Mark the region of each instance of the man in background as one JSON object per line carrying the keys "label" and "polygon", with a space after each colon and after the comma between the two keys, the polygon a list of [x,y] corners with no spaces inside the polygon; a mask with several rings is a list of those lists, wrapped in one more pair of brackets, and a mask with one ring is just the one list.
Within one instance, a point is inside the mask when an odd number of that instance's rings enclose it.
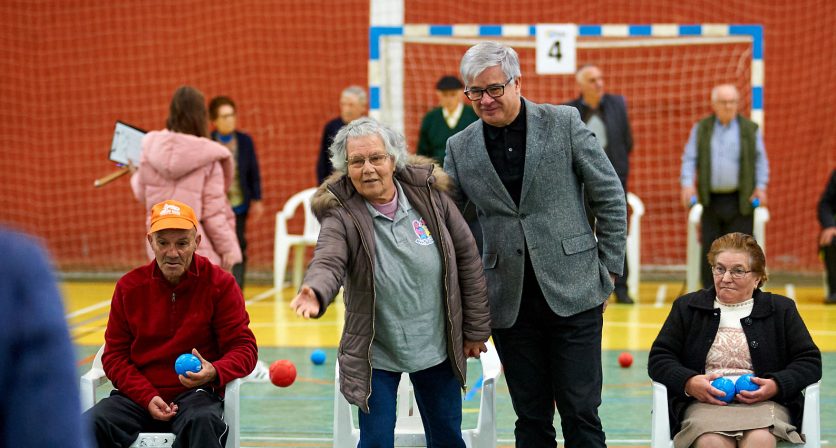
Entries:
{"label": "man in background", "polygon": [[[577,108],[584,122],[595,135],[613,166],[618,176],[626,196],[629,171],[629,158],[633,145],[631,129],[627,114],[626,102],[623,96],[605,92],[603,73],[601,69],[594,65],[584,65],[576,72],[576,80],[580,90],[580,97],[566,104]],[[627,282],[628,268],[625,257],[623,274],[616,277],[614,294],[618,303],[633,304],[633,300],[628,294]],[[586,206],[591,222],[594,218],[587,201]]]}
{"label": "man in background", "polygon": [[436,93],[439,102],[439,106],[429,111],[423,118],[419,135],[417,154],[433,158],[440,164],[443,163],[446,147],[447,139],[459,132],[478,119],[472,107],[463,103],[463,95],[461,90],[464,86],[456,76],[446,75],[439,79],[436,85]]}
{"label": "man in background", "polygon": [[211,135],[212,139],[227,147],[231,151],[235,166],[234,178],[227,195],[236,218],[236,232],[242,255],[242,262],[234,265],[231,270],[239,287],[243,292],[244,287],[247,257],[246,252],[247,243],[246,238],[246,228],[248,217],[252,217],[255,222],[264,214],[261,192],[260,171],[253,141],[249,135],[236,129],[237,108],[233,100],[225,96],[217,96],[209,102],[209,112],[210,118],[215,128]]}
{"label": "man in background", "polygon": [[317,180],[317,185],[320,185],[333,171],[333,167],[330,161],[329,148],[339,130],[345,125],[352,121],[365,115],[367,107],[367,96],[365,91],[362,87],[356,86],[351,86],[344,89],[341,94],[339,103],[340,111],[340,116],[333,119],[326,124],[323,130],[318,160],[316,168]]}
{"label": "man in background", "polygon": [[[459,132],[479,118],[469,104],[464,104],[462,90],[464,86],[457,76],[445,75],[439,79],[436,85],[436,92],[439,102],[439,106],[429,111],[422,120],[419,136],[417,154],[433,158],[439,165],[443,167],[447,140],[452,136]],[[474,237],[480,254],[482,253],[482,230],[477,218],[475,207],[472,203],[467,203],[461,211]]]}
{"label": "man in background", "polygon": [[701,280],[705,289],[713,286],[713,276],[707,260],[707,253],[713,241],[726,233],[739,232],[751,235],[753,231],[754,205],[765,206],[767,202],[766,190],[769,178],[769,166],[762,135],[757,124],[738,113],[739,95],[737,88],[731,84],[722,84],[714,87],[711,92],[711,106],[714,113],[698,121],[692,128],[682,156],[681,175],[681,200],[686,209],[698,201],[703,207],[701,219]]}

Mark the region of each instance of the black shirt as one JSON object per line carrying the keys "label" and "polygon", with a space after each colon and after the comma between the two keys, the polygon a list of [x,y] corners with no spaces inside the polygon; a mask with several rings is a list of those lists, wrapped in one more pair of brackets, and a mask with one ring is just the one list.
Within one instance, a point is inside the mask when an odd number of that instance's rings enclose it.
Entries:
{"label": "black shirt", "polygon": [[520,203],[522,184],[524,173],[526,146],[526,131],[525,102],[521,99],[521,106],[518,115],[509,125],[502,127],[497,127],[484,123],[483,130],[487,151],[492,164],[500,179],[516,205]]}

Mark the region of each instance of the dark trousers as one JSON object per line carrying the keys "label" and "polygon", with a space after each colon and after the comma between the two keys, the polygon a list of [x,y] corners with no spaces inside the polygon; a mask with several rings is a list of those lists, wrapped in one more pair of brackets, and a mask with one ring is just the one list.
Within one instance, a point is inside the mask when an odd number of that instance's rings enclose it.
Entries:
{"label": "dark trousers", "polygon": [[820,247],[823,252],[826,271],[827,282],[829,290],[829,293],[832,297],[836,292],[836,239],[834,239],[829,246]]}
{"label": "dark trousers", "polygon": [[606,447],[605,438],[598,412],[601,401],[602,379],[601,351],[603,318],[601,306],[565,318],[552,313],[541,293],[527,294],[525,287],[517,321],[510,329],[493,329],[493,339],[502,363],[512,402],[517,418],[515,426],[516,447],[529,448],[557,447],[556,432],[553,424],[555,404],[559,413],[566,447],[583,448]]}
{"label": "dark trousers", "polygon": [[709,206],[704,208],[701,219],[701,240],[702,246],[701,277],[704,289],[713,286],[713,277],[707,257],[710,247],[714,240],[729,233],[738,232],[753,235],[753,215],[741,215],[739,207],[739,192],[711,194]]}
{"label": "dark trousers", "polygon": [[127,448],[134,442],[140,432],[171,432],[177,435],[172,448],[182,448],[191,447],[198,448],[224,447],[228,434],[228,427],[223,418],[223,400],[214,393],[199,388],[184,393],[175,398],[174,402],[178,405],[178,412],[171,421],[165,422],[153,419],[147,411],[117,390],[113,391],[109,397],[103,399],[84,414],[86,421],[93,425],[98,448]]}
{"label": "dark trousers", "polygon": [[246,252],[247,243],[245,235],[247,218],[248,214],[244,213],[235,215],[236,219],[236,233],[242,255],[242,262],[232,266],[232,273],[240,289],[243,291],[244,287],[247,257]]}
{"label": "dark trousers", "polygon": [[[409,374],[414,389],[415,397],[421,416],[428,448],[466,448],[461,435],[462,405],[461,386],[453,371],[450,361],[446,360],[440,364],[430,368]],[[372,393],[369,399],[369,414],[358,410],[360,433],[359,448],[388,448],[394,446],[394,432],[396,419],[397,390],[402,374],[373,368],[372,377]]]}

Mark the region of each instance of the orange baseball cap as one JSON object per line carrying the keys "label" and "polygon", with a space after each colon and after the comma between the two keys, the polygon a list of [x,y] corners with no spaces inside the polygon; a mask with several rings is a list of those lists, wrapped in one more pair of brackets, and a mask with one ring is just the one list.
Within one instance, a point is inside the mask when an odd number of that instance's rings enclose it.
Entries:
{"label": "orange baseball cap", "polygon": [[149,234],[166,229],[189,229],[197,227],[198,221],[193,209],[186,204],[175,200],[168,200],[156,204],[152,207],[151,214],[151,222]]}

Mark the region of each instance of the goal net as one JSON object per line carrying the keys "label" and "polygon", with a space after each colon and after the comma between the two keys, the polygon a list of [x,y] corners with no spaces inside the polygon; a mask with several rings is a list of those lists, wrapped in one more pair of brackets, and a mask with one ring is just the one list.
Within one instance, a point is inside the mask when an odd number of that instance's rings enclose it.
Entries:
{"label": "goal net", "polygon": [[[685,263],[686,229],[687,213],[679,203],[679,176],[682,151],[692,125],[710,112],[709,95],[713,86],[722,83],[734,83],[741,93],[740,112],[763,124],[759,94],[762,66],[759,61],[753,62],[754,43],[750,36],[727,35],[723,36],[607,37],[579,35],[577,43],[577,65],[594,64],[603,70],[606,92],[625,95],[634,141],[628,189],[641,198],[647,209],[642,222],[642,265],[646,268],[682,268]],[[540,103],[562,104],[579,96],[574,75],[539,75],[535,73],[535,43],[533,35],[516,37],[469,37],[413,35],[408,27],[403,34],[381,37],[378,74],[370,74],[370,80],[379,79],[379,118],[404,132],[411,148],[415,148],[422,116],[437,104],[434,86],[439,77],[446,74],[459,74],[459,62],[466,49],[482,40],[496,40],[511,45],[519,53],[522,73],[522,93],[525,98]]]}

